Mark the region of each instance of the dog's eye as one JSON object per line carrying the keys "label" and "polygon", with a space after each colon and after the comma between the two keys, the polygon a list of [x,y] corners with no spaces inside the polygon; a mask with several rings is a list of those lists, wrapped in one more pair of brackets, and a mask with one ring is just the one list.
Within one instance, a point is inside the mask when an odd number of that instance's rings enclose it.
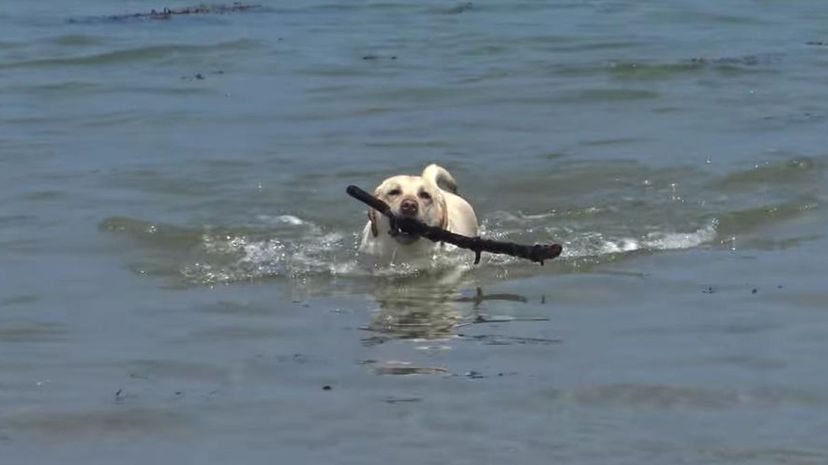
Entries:
{"label": "dog's eye", "polygon": [[430,200],[432,197],[429,193],[425,191],[422,191],[418,193],[418,197],[424,200]]}
{"label": "dog's eye", "polygon": [[397,196],[401,194],[401,190],[397,188],[393,189],[386,194],[389,196]]}

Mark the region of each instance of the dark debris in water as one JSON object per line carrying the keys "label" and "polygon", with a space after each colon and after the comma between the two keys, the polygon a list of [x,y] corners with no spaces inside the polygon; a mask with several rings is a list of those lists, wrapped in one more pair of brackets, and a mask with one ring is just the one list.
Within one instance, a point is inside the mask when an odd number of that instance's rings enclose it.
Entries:
{"label": "dark debris in water", "polygon": [[757,55],[745,55],[747,56],[735,57],[729,57],[713,58],[713,59],[701,57],[694,57],[689,60],[690,63],[696,64],[729,65],[752,66],[760,65],[763,61],[761,57]]}
{"label": "dark debris in water", "polygon": [[289,363],[304,364],[308,363],[308,358],[304,354],[296,352],[290,355],[276,355],[275,360],[280,363]]}
{"label": "dark debris in water", "polygon": [[[718,292],[720,290],[713,286],[708,286],[700,291],[704,294],[714,294]],[[750,290],[750,294],[752,295],[756,295],[760,292],[758,287],[751,287]],[[782,285],[778,285],[777,284],[776,289],[782,289],[785,287]]]}
{"label": "dark debris in water", "polygon": [[[394,338],[387,336],[383,336],[377,335],[361,339],[362,344],[367,347],[370,347],[382,344]],[[361,328],[365,330],[370,330],[370,328]]]}
{"label": "dark debris in water", "polygon": [[499,377],[514,376],[518,374],[518,372],[498,372],[495,374],[490,375],[474,370],[469,370],[462,374],[462,377],[475,380],[479,379],[483,379],[491,377]]}
{"label": "dark debris in water", "polygon": [[209,73],[198,72],[194,74],[190,75],[181,76],[181,79],[187,81],[201,80],[205,80],[208,75],[223,75],[225,71],[221,70],[217,70]]}
{"label": "dark debris in water", "polygon": [[113,399],[116,404],[121,404],[125,402],[129,399],[132,399],[138,396],[132,394],[128,394],[124,388],[119,388],[114,394]]}
{"label": "dark debris in water", "polygon": [[787,123],[805,123],[820,122],[826,119],[826,113],[812,112],[807,111],[805,112],[799,112],[790,114],[778,115],[766,115],[762,117],[763,121]]}
{"label": "dark debris in water", "polygon": [[444,368],[438,367],[401,366],[388,365],[378,366],[373,369],[376,375],[416,375],[420,374],[425,375],[448,374],[448,370]]}
{"label": "dark debris in water", "polygon": [[384,399],[384,403],[385,402],[389,404],[410,403],[414,403],[423,401],[423,398],[419,397],[397,397],[389,396]]}
{"label": "dark debris in water", "polygon": [[380,60],[384,59],[391,60],[397,60],[397,56],[395,55],[389,56],[385,56],[369,54],[370,55],[366,55],[362,56],[362,60],[369,61]]}
{"label": "dark debris in water", "polygon": [[229,4],[202,4],[194,6],[178,8],[163,8],[159,10],[152,9],[148,12],[110,15],[100,17],[81,19],[69,19],[69,23],[84,23],[97,21],[102,22],[120,22],[135,21],[168,20],[178,16],[192,15],[225,14],[249,11],[264,8],[259,4],[250,4],[239,2],[234,2]]}
{"label": "dark debris in water", "polygon": [[464,2],[457,5],[446,10],[446,14],[460,14],[472,10],[474,6],[472,2]]}

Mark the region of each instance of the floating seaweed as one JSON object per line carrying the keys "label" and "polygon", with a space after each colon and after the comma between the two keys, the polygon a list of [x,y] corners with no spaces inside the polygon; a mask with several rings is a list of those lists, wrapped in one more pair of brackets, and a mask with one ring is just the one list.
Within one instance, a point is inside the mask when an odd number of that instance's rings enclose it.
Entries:
{"label": "floating seaweed", "polygon": [[239,2],[235,2],[230,4],[217,4],[213,5],[203,4],[189,7],[175,8],[171,9],[166,7],[160,10],[153,9],[148,12],[121,14],[81,19],[70,19],[69,23],[104,22],[149,21],[150,20],[166,20],[171,19],[176,16],[193,15],[223,14],[243,12],[264,8],[259,4],[250,4]]}

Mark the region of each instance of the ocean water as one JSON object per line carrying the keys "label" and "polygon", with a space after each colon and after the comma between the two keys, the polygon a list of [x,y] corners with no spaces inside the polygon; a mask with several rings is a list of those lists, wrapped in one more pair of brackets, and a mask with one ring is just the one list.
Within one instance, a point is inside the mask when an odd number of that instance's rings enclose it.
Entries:
{"label": "ocean water", "polygon": [[[270,1],[245,11],[151,17],[129,15],[194,5],[141,1],[9,2],[0,5],[0,455],[3,463],[311,463],[820,464],[828,463],[828,370],[828,293],[826,289],[828,122],[828,4],[818,1],[774,2],[761,0],[380,2]],[[565,253],[544,266],[489,254],[475,267],[472,254],[457,254],[429,269],[366,267],[355,250],[366,209],[343,192],[350,183],[370,190],[388,175],[416,174],[433,161],[450,169],[481,220],[484,237],[527,243],[561,242]]]}

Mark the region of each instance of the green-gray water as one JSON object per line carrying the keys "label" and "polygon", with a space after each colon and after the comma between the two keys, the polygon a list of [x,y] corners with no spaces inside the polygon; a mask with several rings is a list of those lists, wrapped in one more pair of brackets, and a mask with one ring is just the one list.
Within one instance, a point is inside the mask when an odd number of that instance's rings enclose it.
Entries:
{"label": "green-gray water", "polygon": [[[267,2],[262,8],[238,13],[178,16],[163,20],[110,20],[106,16],[188,5],[88,0],[67,4],[51,1],[0,5],[0,453],[3,463],[305,463],[828,464],[828,378],[823,357],[828,349],[826,166],[828,7],[824,2],[713,1],[419,2]],[[355,247],[366,209],[343,193],[349,183],[369,189],[391,174],[418,172],[431,161],[449,168],[476,209],[487,237],[520,242],[561,242],[566,252],[544,267],[490,255],[476,268],[467,254],[430,272],[364,268]]]}

